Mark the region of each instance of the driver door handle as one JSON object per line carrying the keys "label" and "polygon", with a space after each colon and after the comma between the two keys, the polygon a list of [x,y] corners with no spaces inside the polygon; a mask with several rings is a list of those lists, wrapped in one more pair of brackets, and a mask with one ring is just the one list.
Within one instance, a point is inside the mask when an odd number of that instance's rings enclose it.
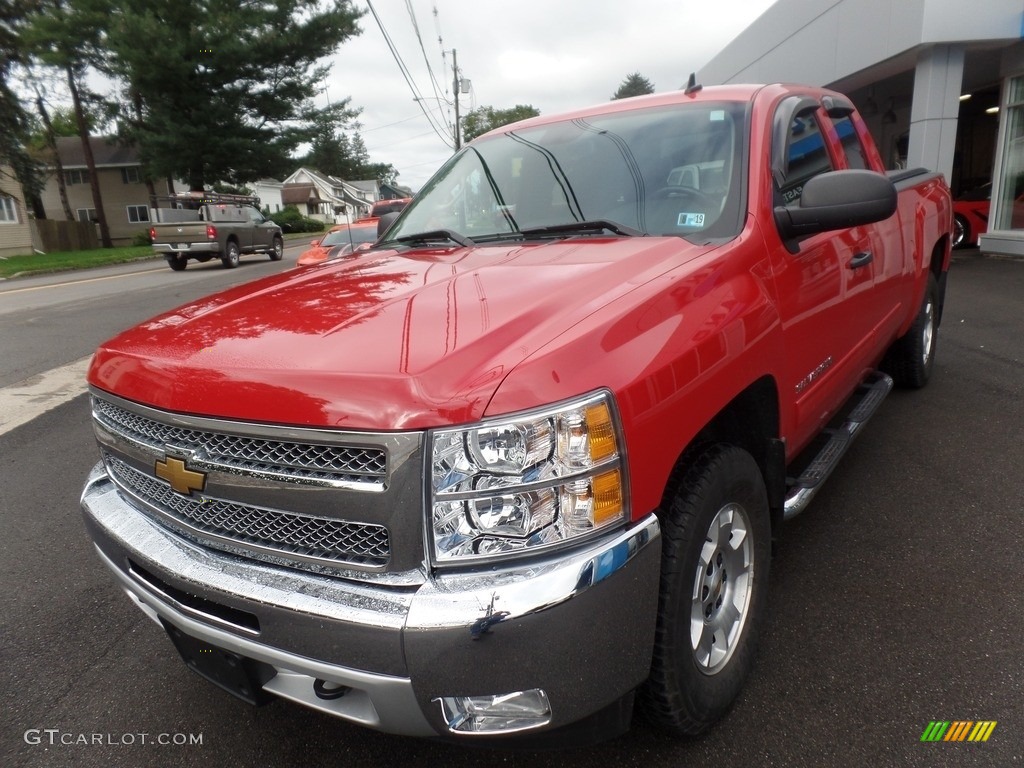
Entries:
{"label": "driver door handle", "polygon": [[847,265],[850,269],[857,269],[865,266],[871,263],[873,259],[873,254],[869,251],[864,251],[854,255]]}

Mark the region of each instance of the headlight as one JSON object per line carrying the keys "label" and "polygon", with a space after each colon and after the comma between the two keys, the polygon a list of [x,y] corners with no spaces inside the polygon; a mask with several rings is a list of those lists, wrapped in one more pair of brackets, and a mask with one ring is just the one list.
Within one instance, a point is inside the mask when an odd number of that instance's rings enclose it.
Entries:
{"label": "headlight", "polygon": [[620,431],[609,394],[600,393],[561,405],[504,418],[489,420],[471,428],[435,430],[430,439],[431,465],[430,524],[435,562],[443,564],[511,556],[567,543],[623,522],[629,517]]}

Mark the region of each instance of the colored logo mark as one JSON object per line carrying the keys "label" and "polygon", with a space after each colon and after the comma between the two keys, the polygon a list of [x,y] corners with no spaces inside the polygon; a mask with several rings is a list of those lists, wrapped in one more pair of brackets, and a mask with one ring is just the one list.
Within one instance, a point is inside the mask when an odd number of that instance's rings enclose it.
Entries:
{"label": "colored logo mark", "polygon": [[988,741],[998,721],[931,721],[923,732],[920,741],[925,742],[936,742],[940,741],[959,742],[967,741],[974,742]]}

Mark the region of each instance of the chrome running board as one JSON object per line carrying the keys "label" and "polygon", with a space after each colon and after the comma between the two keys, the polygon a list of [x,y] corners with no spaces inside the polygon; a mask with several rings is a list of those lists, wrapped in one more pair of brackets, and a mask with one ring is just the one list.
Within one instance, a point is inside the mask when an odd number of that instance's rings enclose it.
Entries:
{"label": "chrome running board", "polygon": [[861,429],[874,414],[893,386],[893,381],[888,375],[876,371],[860,385],[851,399],[857,403],[842,426],[824,431],[829,436],[827,442],[798,478],[787,480],[788,489],[784,507],[783,519],[788,520],[803,512],[826,480],[831,474]]}

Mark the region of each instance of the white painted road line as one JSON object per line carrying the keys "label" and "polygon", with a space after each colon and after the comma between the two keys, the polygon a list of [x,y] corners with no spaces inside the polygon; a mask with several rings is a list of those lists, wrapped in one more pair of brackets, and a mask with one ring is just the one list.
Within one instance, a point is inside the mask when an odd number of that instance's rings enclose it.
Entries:
{"label": "white painted road line", "polygon": [[28,422],[54,408],[86,392],[86,375],[91,355],[66,365],[29,378],[15,384],[0,389],[0,436]]}
{"label": "white painted road line", "polygon": [[71,280],[62,282],[43,285],[12,289],[2,292],[9,294],[37,291],[52,288],[56,288],[88,283],[133,277],[159,271],[164,271],[163,267],[155,269],[150,269],[115,275]]}

